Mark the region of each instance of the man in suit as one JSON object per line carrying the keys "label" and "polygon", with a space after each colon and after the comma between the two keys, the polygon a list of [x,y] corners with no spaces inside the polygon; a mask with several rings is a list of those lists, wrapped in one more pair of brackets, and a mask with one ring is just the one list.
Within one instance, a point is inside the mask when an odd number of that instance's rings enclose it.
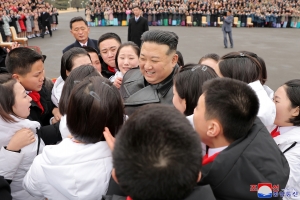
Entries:
{"label": "man in suit", "polygon": [[140,47],[141,45],[141,37],[144,32],[149,30],[148,23],[147,19],[143,18],[140,14],[141,14],[141,12],[140,8],[136,5],[137,6],[134,6],[132,10],[134,14],[134,17],[129,20],[128,29],[128,41],[131,41],[135,43]]}
{"label": "man in suit", "polygon": [[45,7],[43,7],[42,10],[41,16],[40,16],[43,29],[42,27],[42,31],[41,36],[43,39],[46,31],[46,26],[48,30],[49,32],[51,38],[52,36],[51,26],[50,23],[49,18],[53,16],[49,16],[51,15],[47,12]]}
{"label": "man in suit", "polygon": [[228,34],[231,46],[232,49],[233,47],[232,30],[233,16],[231,15],[231,11],[229,11],[231,10],[227,11],[227,16],[224,16],[223,19],[223,23],[222,27],[224,42],[224,48],[225,48],[229,47],[227,45],[227,34]]}
{"label": "man in suit", "polygon": [[75,17],[71,19],[70,24],[70,31],[76,40],[76,41],[68,46],[64,49],[63,48],[63,53],[74,47],[84,47],[86,46],[94,48],[99,54],[98,44],[97,46],[97,40],[91,39],[87,36],[89,36],[90,29],[87,24],[87,21],[81,17]]}

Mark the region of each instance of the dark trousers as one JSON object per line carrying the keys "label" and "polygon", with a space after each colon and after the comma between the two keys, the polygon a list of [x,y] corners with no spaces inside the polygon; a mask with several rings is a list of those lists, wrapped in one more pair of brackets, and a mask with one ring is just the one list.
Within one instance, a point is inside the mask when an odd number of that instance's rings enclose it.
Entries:
{"label": "dark trousers", "polygon": [[229,32],[223,31],[224,45],[225,47],[229,47],[227,45],[227,34],[228,34],[231,46],[232,48],[233,46],[232,32],[231,31]]}
{"label": "dark trousers", "polygon": [[43,27],[41,35],[43,38],[46,30],[46,26],[49,32],[50,36],[52,36],[52,33],[50,23],[49,22],[44,24],[43,23]]}

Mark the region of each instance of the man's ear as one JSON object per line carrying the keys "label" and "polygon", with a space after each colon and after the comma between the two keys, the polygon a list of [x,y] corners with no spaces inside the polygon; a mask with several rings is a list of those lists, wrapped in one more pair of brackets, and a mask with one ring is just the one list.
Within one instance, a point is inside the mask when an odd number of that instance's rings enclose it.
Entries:
{"label": "man's ear", "polygon": [[118,181],[118,180],[115,173],[115,168],[113,168],[112,171],[112,177],[117,184],[119,184]]}
{"label": "man's ear", "polygon": [[209,120],[208,125],[207,136],[210,137],[217,137],[221,131],[222,129],[221,125],[219,121],[215,119],[211,119],[213,120]]}
{"label": "man's ear", "polygon": [[20,75],[16,74],[12,74],[12,78],[17,79],[15,80],[20,81]]}
{"label": "man's ear", "polygon": [[175,64],[177,63],[178,59],[178,55],[176,54],[174,54],[172,60],[172,64],[176,65]]}

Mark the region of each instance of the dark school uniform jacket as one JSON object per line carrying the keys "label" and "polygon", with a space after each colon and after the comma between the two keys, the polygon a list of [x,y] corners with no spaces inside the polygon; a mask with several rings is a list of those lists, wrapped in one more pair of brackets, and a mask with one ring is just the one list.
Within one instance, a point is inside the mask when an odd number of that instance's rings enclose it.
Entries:
{"label": "dark school uniform jacket", "polygon": [[[97,40],[92,39],[88,38],[87,46],[94,48],[99,53],[98,45],[97,44]],[[70,49],[74,47],[82,47],[78,41],[76,39],[76,41],[68,46],[64,49],[63,48],[63,53],[64,53]]]}
{"label": "dark school uniform jacket", "polygon": [[[258,199],[258,193],[250,190],[251,185],[257,185],[260,183],[270,183],[273,185],[279,185],[279,190],[285,189],[289,176],[290,169],[287,160],[276,144],[274,140],[261,121],[257,118],[254,123],[247,136],[237,140],[232,143],[225,149],[217,155],[213,161],[203,166],[201,170],[202,174],[202,178],[198,185],[203,185],[210,184],[217,200],[251,200]],[[270,199],[281,199],[279,194],[278,197],[273,197]]]}
{"label": "dark school uniform jacket", "polygon": [[140,48],[141,44],[141,35],[145,32],[149,30],[147,19],[146,19],[143,17],[141,15],[137,21],[135,21],[135,17],[134,17],[129,20],[128,29],[128,41],[131,41],[138,45]]}
{"label": "dark school uniform jacket", "polygon": [[42,111],[38,106],[36,102],[32,101],[31,102],[30,110],[30,114],[28,117],[29,120],[33,121],[37,121],[42,125],[40,126],[45,126],[50,124],[50,120],[53,116],[52,111],[55,107],[51,100],[51,90],[49,90],[43,83],[42,89],[38,92],[40,95],[40,101],[44,109],[44,110],[43,114]]}
{"label": "dark school uniform jacket", "polygon": [[0,194],[1,200],[12,200],[11,191],[9,184],[4,178],[3,176],[0,176]]}
{"label": "dark school uniform jacket", "polygon": [[[214,196],[210,186],[208,185],[204,185],[206,186],[198,186],[194,188],[194,190],[183,200],[214,200],[216,199]],[[103,195],[102,200],[126,200],[126,197],[121,195],[116,194],[110,195],[109,196],[108,194],[104,196]]]}
{"label": "dark school uniform jacket", "polygon": [[160,103],[169,105],[173,105],[172,101],[173,97],[173,93],[172,89],[173,85],[173,78],[179,68],[177,64],[176,64],[172,72],[166,79],[159,83],[154,85],[149,84],[145,79],[141,72],[139,68],[135,68],[127,71],[123,78],[122,84],[120,89],[121,95],[124,101],[126,115],[130,115],[141,106],[152,103]]}

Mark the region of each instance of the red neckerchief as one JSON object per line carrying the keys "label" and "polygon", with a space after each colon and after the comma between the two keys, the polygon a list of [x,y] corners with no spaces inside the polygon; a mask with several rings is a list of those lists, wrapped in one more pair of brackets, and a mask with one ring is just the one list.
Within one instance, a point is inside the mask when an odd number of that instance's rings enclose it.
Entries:
{"label": "red neckerchief", "polygon": [[274,138],[278,136],[279,134],[280,136],[280,133],[278,129],[278,125],[271,133],[271,136]]}
{"label": "red neckerchief", "polygon": [[207,153],[203,158],[202,163],[202,165],[210,164],[208,163],[210,163],[214,161],[214,160],[220,152],[214,154],[211,156],[209,158]]}
{"label": "red neckerchief", "polygon": [[38,92],[34,91],[33,91],[28,94],[32,99],[38,106],[42,111],[42,113],[44,113],[44,109],[40,101],[40,94]]}
{"label": "red neckerchief", "polygon": [[126,200],[133,200],[131,197],[127,196]]}
{"label": "red neckerchief", "polygon": [[114,67],[107,66],[108,70],[109,71],[113,73],[115,73],[116,72]]}

